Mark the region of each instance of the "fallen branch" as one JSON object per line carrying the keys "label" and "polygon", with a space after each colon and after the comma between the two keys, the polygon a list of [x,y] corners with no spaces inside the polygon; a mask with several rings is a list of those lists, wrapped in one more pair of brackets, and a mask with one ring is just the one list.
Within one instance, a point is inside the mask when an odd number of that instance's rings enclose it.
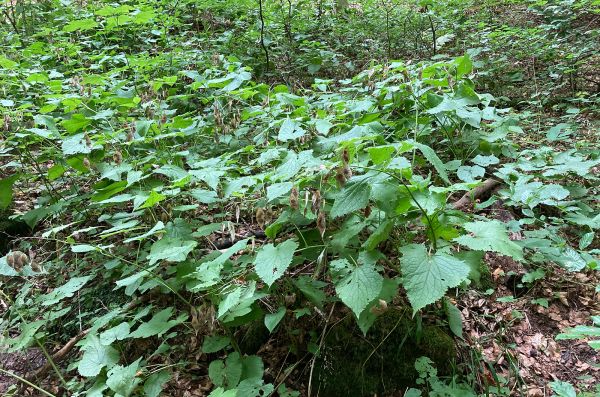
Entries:
{"label": "fallen branch", "polygon": [[51,360],[47,360],[45,364],[41,367],[32,373],[25,376],[25,379],[30,382],[34,381],[36,379],[40,379],[44,378],[47,373],[52,369],[52,363],[56,364],[64,359],[64,357],[68,355],[75,345],[84,337],[88,334],[91,329],[92,328],[88,328],[72,338],[60,349],[51,356]]}
{"label": "fallen branch", "polygon": [[457,210],[462,210],[466,209],[477,199],[486,193],[492,190],[502,183],[494,178],[489,178],[480,185],[474,189],[465,193],[460,199],[453,204],[453,208]]}

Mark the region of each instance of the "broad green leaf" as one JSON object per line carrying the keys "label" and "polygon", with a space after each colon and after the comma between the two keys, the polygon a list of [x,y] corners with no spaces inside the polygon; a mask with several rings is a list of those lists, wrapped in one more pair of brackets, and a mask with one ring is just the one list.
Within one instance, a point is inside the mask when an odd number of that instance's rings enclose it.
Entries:
{"label": "broad green leaf", "polygon": [[220,351],[231,344],[231,340],[228,336],[214,335],[212,336],[206,336],[203,342],[202,348],[202,352],[207,354],[214,353]]}
{"label": "broad green leaf", "polygon": [[462,315],[459,309],[454,305],[446,298],[444,301],[444,309],[446,313],[448,319],[448,323],[451,330],[456,336],[462,339],[463,337],[463,328]]}
{"label": "broad green leaf", "polygon": [[90,335],[87,339],[85,345],[81,348],[84,352],[82,358],[77,367],[79,374],[85,377],[93,377],[98,375],[105,366],[111,367],[117,363],[119,359],[119,354],[117,350],[110,346],[102,345],[99,338],[95,335]]}
{"label": "broad green leaf", "polygon": [[211,392],[208,397],[236,397],[239,390],[235,389],[225,390],[223,387],[218,387]]}
{"label": "broad green leaf", "polygon": [[323,119],[317,119],[315,122],[315,127],[318,133],[325,136],[328,135],[329,132],[333,126],[334,125],[327,120]]}
{"label": "broad green leaf", "polygon": [[363,245],[367,251],[374,250],[382,242],[388,239],[389,236],[394,224],[392,220],[387,219],[379,225],[371,234],[367,240],[365,241]]}
{"label": "broad green leaf", "polygon": [[276,246],[269,244],[263,246],[256,256],[254,263],[256,273],[269,287],[278,279],[283,275],[291,263],[293,258],[294,253],[298,247],[298,243],[292,240],[286,240],[286,241]]}
{"label": "broad green leaf", "polygon": [[277,139],[280,141],[286,141],[296,139],[304,136],[305,132],[301,127],[299,122],[292,120],[288,118],[282,124],[279,131]]}
{"label": "broad green leaf", "polygon": [[402,281],[413,309],[413,314],[422,308],[442,298],[448,289],[455,287],[468,279],[470,269],[469,265],[458,259],[449,255],[440,253],[429,255],[424,244],[412,244],[401,248],[401,251],[403,255],[401,259]]}
{"label": "broad green leaf", "polygon": [[450,184],[446,169],[443,162],[442,162],[433,149],[426,145],[416,142],[411,141],[412,145],[420,151],[423,155],[433,166],[439,175],[442,180],[448,184]]}
{"label": "broad green leaf", "polygon": [[345,266],[350,269],[349,274],[336,283],[336,293],[343,303],[351,309],[357,318],[367,306],[369,303],[379,296],[383,283],[383,278],[372,265],[366,264],[355,267],[351,266],[344,258]]}
{"label": "broad green leaf", "polygon": [[89,252],[98,251],[99,249],[98,247],[87,244],[79,244],[77,245],[73,245],[70,247],[72,252],[75,253],[85,253]]}
{"label": "broad green leaf", "polygon": [[141,380],[136,374],[139,368],[141,357],[139,359],[128,366],[125,367],[120,365],[116,365],[108,371],[106,383],[112,391],[114,391],[118,396],[129,397],[133,392]]}
{"label": "broad green leaf", "polygon": [[0,210],[3,210],[9,207],[12,201],[13,197],[13,184],[17,181],[20,176],[21,175],[17,174],[0,180]]}
{"label": "broad green leaf", "polygon": [[59,302],[61,300],[66,298],[71,297],[87,283],[91,278],[91,276],[84,276],[82,277],[76,277],[72,278],[65,284],[55,289],[51,293],[40,296],[41,305],[45,306],[49,306]]}
{"label": "broad green leaf", "polygon": [[456,69],[457,79],[459,79],[465,75],[470,73],[472,71],[473,65],[471,60],[468,54],[464,54],[466,55],[460,57],[456,59]]}
{"label": "broad green leaf", "polygon": [[101,333],[99,337],[100,341],[103,345],[108,345],[112,344],[115,340],[122,340],[128,337],[130,332],[130,327],[127,322],[123,322],[118,325],[107,330]]}
{"label": "broad green leaf", "polygon": [[209,364],[208,373],[210,379],[216,386],[230,388],[237,386],[242,376],[242,372],[243,368],[242,364],[242,360],[238,352],[230,353],[225,360],[217,360],[213,361]]}
{"label": "broad green leaf", "polygon": [[89,125],[93,121],[80,114],[73,114],[70,119],[64,120],[62,123],[63,126],[70,135],[84,128]]}
{"label": "broad green leaf", "polygon": [[40,328],[46,324],[46,321],[42,320],[21,323],[21,333],[17,338],[9,339],[8,343],[11,347],[11,351],[20,351],[30,346],[35,340],[35,336],[38,332]]}
{"label": "broad green leaf", "polygon": [[148,377],[144,383],[143,389],[146,397],[158,397],[162,391],[163,386],[171,377],[171,373],[167,370],[161,370],[161,371],[154,373]]}
{"label": "broad green leaf", "polygon": [[558,380],[556,381],[550,382],[550,386],[556,397],[576,397],[577,395],[575,388],[569,383]]}
{"label": "broad green leaf", "polygon": [[147,322],[140,324],[137,329],[130,334],[128,338],[146,338],[157,335],[157,336],[161,336],[173,327],[183,322],[186,316],[180,316],[173,320],[169,320],[174,310],[171,306],[157,313]]}
{"label": "broad green leaf", "polygon": [[364,208],[368,205],[371,189],[369,183],[364,180],[360,180],[362,181],[350,183],[338,193],[334,201],[330,214],[331,218],[336,218]]}
{"label": "broad green leaf", "polygon": [[14,69],[19,64],[5,57],[0,55],[0,67],[4,68],[5,69]]}
{"label": "broad green leaf", "polygon": [[63,31],[66,32],[72,32],[78,30],[83,30],[81,31],[93,29],[99,25],[92,19],[82,19],[80,20],[75,20],[70,22],[66,25],[63,27]]}
{"label": "broad green leaf", "polygon": [[458,178],[465,182],[470,183],[475,181],[485,175],[485,169],[482,167],[477,165],[475,166],[460,166],[457,171]]}
{"label": "broad green leaf", "polygon": [[293,182],[283,182],[281,183],[277,183],[267,187],[267,200],[270,202],[277,198],[278,198],[289,193],[293,187]]}
{"label": "broad green leaf", "polygon": [[227,322],[232,321],[238,317],[244,316],[252,311],[252,306],[255,301],[267,295],[260,292],[256,292],[256,282],[252,281],[247,285],[238,285],[229,290],[229,292],[222,294],[223,298],[218,307],[217,319]]}
{"label": "broad green leaf", "polygon": [[492,251],[504,255],[509,256],[516,260],[520,261],[524,259],[522,249],[518,244],[510,240],[504,224],[497,220],[487,221],[482,221],[470,222],[462,225],[469,234],[455,238],[454,241],[473,250],[486,251]]}
{"label": "broad green leaf", "polygon": [[179,238],[170,238],[166,237],[154,243],[151,248],[150,253],[147,258],[150,266],[161,260],[166,260],[172,262],[180,262],[185,261],[190,252],[196,247],[198,243],[192,240],[183,240]]}
{"label": "broad green leaf", "polygon": [[266,328],[270,331],[268,332],[272,332],[279,323],[284,317],[286,313],[286,309],[285,307],[281,307],[274,313],[270,313],[266,315],[264,321]]}
{"label": "broad green leaf", "polygon": [[192,275],[189,275],[200,282],[192,286],[191,290],[194,291],[201,290],[205,288],[214,286],[221,281],[220,274],[223,267],[227,260],[236,253],[244,249],[247,245],[249,240],[245,239],[238,242],[224,251],[214,259],[201,263]]}
{"label": "broad green leaf", "polygon": [[154,207],[157,204],[166,198],[166,196],[153,190],[152,190],[147,198],[142,205],[135,209],[142,209]]}

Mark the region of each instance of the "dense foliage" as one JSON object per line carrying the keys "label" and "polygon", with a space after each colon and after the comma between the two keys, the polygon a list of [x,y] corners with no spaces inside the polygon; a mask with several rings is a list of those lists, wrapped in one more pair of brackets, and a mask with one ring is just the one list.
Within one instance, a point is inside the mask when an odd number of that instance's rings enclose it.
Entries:
{"label": "dense foliage", "polygon": [[[528,270],[516,283],[531,285],[558,267],[571,272],[596,272],[600,218],[598,195],[600,156],[594,122],[598,114],[599,5],[597,1],[363,1],[359,2],[295,1],[130,0],[121,2],[19,1],[0,4],[0,110],[4,116],[0,144],[0,219],[29,228],[0,251],[1,349],[11,352],[41,351],[47,362],[42,372],[28,373],[8,393],[18,396],[28,387],[46,395],[133,396],[177,395],[178,384],[193,381],[202,396],[313,395],[324,379],[313,379],[313,370],[332,321],[349,316],[365,336],[391,308],[409,308],[418,341],[423,323],[432,323],[463,339],[460,311],[453,298],[473,288],[491,296],[486,259],[505,257]],[[510,395],[510,386],[500,379],[487,383],[456,366],[448,380],[439,378],[431,359],[414,357],[419,376],[405,395]],[[280,369],[265,365],[267,352],[246,341],[261,326],[259,346],[276,337],[294,359]],[[600,317],[560,334],[558,339],[599,336]],[[506,22],[513,7],[525,9],[537,20]],[[557,395],[575,396],[574,386],[558,381],[551,385]]]}

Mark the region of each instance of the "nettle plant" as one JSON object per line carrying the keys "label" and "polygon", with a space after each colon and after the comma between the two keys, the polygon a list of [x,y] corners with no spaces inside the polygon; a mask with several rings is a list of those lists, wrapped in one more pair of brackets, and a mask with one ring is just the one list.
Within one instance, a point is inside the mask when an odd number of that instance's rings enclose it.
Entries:
{"label": "nettle plant", "polygon": [[[376,66],[347,81],[316,80],[312,89],[293,94],[284,86],[271,87],[251,81],[251,71],[232,58],[217,57],[206,59],[198,52],[183,57],[111,54],[84,57],[89,74],[78,76],[74,57],[61,66],[56,58],[44,56],[44,44],[32,45],[28,50],[37,65],[0,58],[12,99],[0,103],[12,120],[2,153],[14,159],[7,167],[22,167],[23,173],[2,180],[2,186],[22,189],[29,183],[42,182],[46,190],[40,194],[36,208],[22,215],[24,221],[45,231],[22,244],[24,248],[50,253],[40,268],[10,268],[6,257],[0,259],[0,271],[19,292],[11,300],[10,313],[1,325],[7,344],[15,351],[65,342],[59,326],[73,332],[79,353],[65,370],[53,368],[66,390],[87,390],[85,395],[157,395],[174,370],[189,364],[169,358],[186,347],[218,358],[208,366],[215,396],[252,396],[269,394],[277,387],[263,380],[264,366],[260,357],[240,353],[235,330],[261,320],[271,333],[287,318],[307,316],[337,301],[346,306],[364,334],[404,290],[414,314],[441,300],[449,289],[467,285],[481,265],[481,252],[492,252],[524,262],[554,261],[573,271],[596,265],[593,257],[584,251],[591,243],[600,217],[584,187],[560,185],[560,178],[572,172],[588,182],[598,180],[591,170],[600,162],[598,158],[573,151],[559,153],[543,148],[520,152],[510,138],[523,132],[507,109],[495,109],[493,96],[476,93],[470,78],[473,64],[468,56],[429,64]],[[504,182],[504,188],[470,214],[455,205],[459,198],[493,176]],[[499,199],[523,212],[523,217],[506,223],[477,214]],[[585,229],[577,249],[560,236],[560,229],[575,226]],[[454,333],[461,335],[460,314],[447,299],[444,303]],[[71,22],[66,32],[87,30],[96,20]],[[107,21],[106,29],[117,29],[118,16],[95,13]],[[120,9],[127,22],[135,25],[139,11]],[[42,280],[58,287],[49,292],[39,289]],[[294,302],[285,299],[291,290],[304,298]],[[3,203],[10,203],[10,189],[2,190]],[[524,232],[523,240],[511,240],[509,233]],[[567,216],[548,215],[548,207]],[[195,341],[204,334],[202,347]]]}

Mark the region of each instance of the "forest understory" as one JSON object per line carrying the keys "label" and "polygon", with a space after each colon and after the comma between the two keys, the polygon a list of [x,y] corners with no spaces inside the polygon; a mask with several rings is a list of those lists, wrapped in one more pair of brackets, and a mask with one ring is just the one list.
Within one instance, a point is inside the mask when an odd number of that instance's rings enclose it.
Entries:
{"label": "forest understory", "polygon": [[600,130],[600,2],[596,0],[220,0],[126,0],[122,1],[0,0],[0,396],[296,397],[305,396],[490,396],[577,397],[600,396]]}

